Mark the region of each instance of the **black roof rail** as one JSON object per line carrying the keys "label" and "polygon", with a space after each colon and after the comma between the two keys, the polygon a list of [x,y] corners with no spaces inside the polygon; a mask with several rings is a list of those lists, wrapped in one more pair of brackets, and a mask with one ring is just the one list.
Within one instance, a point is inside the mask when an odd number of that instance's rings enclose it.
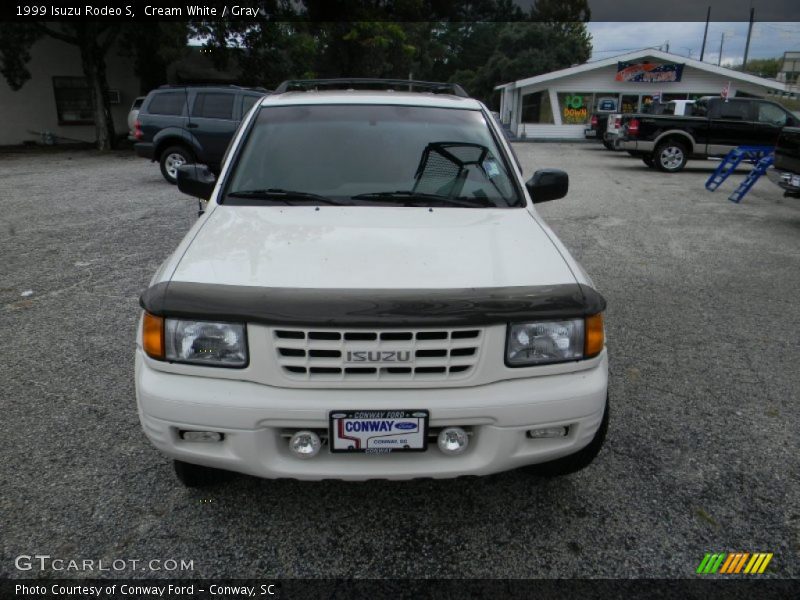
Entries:
{"label": "black roof rail", "polygon": [[287,80],[283,82],[275,89],[274,93],[278,94],[290,91],[307,91],[322,88],[355,89],[355,88],[368,89],[381,88],[394,91],[413,91],[450,94],[460,97],[466,98],[470,97],[461,85],[455,83],[397,79],[365,78],[336,78],[332,79],[317,79]]}
{"label": "black roof rail", "polygon": [[177,89],[186,88],[203,87],[226,88],[238,89],[268,93],[271,91],[263,87],[242,86],[234,84],[230,84],[200,83],[191,83],[187,84],[165,84],[161,85],[156,89]]}

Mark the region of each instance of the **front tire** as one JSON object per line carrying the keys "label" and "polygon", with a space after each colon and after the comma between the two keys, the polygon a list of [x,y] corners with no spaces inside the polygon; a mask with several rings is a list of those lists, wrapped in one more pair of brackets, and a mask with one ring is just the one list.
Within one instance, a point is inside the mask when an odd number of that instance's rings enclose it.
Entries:
{"label": "front tire", "polygon": [[225,471],[199,465],[184,462],[174,459],[173,464],[176,476],[185,487],[192,488],[199,488],[212,486],[229,478],[229,473]]}
{"label": "front tire", "polygon": [[672,173],[681,171],[685,166],[688,160],[688,152],[686,146],[680,141],[669,140],[660,144],[656,149],[654,154],[655,164],[658,169],[662,171]]}
{"label": "front tire", "polygon": [[602,141],[604,148],[611,151],[615,150],[613,142],[606,140]]}
{"label": "front tire", "polygon": [[549,478],[567,475],[581,470],[590,465],[599,453],[604,443],[608,428],[610,413],[609,399],[607,395],[603,418],[600,425],[591,442],[584,448],[573,454],[548,462],[525,467],[530,473],[536,476]]}
{"label": "front tire", "polygon": [[160,166],[162,174],[167,181],[174,185],[177,183],[177,171],[178,167],[184,164],[190,164],[195,162],[195,158],[191,151],[182,146],[174,146],[166,148],[161,154],[160,159]]}

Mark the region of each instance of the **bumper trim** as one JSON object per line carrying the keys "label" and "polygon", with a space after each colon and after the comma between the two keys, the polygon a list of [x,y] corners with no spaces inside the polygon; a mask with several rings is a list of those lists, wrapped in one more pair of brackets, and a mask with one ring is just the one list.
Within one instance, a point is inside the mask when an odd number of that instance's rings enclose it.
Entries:
{"label": "bumper trim", "polygon": [[144,142],[134,143],[134,148],[136,155],[140,157],[149,159],[154,161],[154,145],[151,143]]}

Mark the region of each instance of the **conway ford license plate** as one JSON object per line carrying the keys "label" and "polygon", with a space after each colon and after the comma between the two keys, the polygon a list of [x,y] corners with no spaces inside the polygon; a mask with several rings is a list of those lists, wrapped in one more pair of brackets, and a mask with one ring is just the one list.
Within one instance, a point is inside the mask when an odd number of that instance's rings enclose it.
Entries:
{"label": "conway ford license plate", "polygon": [[329,414],[329,435],[331,452],[356,452],[372,454],[386,454],[394,452],[426,451],[429,412],[425,410],[388,410],[382,411],[362,410],[334,411]]}

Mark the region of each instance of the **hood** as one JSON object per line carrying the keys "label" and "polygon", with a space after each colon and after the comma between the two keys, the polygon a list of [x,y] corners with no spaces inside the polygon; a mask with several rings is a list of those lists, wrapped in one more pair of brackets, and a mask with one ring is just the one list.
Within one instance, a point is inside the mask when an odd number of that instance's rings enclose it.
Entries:
{"label": "hood", "polygon": [[267,287],[353,289],[434,289],[573,284],[575,279],[557,248],[532,216],[525,209],[480,209],[404,207],[221,206],[213,210],[181,258],[172,276],[172,281]]}

